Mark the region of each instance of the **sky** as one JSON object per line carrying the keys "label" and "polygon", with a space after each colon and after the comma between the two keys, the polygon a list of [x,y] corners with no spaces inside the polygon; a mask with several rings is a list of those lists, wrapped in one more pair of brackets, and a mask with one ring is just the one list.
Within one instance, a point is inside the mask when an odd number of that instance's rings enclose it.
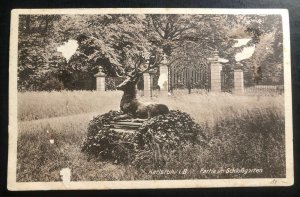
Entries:
{"label": "sky", "polygon": [[76,51],[78,47],[78,44],[76,40],[71,39],[69,40],[67,41],[69,42],[64,42],[64,44],[63,44],[58,47],[57,46],[57,51],[62,53],[63,57],[65,57],[67,62],[68,62],[71,57]]}
{"label": "sky", "polygon": [[[250,58],[253,54],[255,50],[255,45],[247,47],[242,48],[244,49],[243,50],[235,55],[235,60],[238,61],[239,61]],[[241,39],[236,39],[238,42],[232,47],[239,47],[247,44],[251,39],[249,38],[245,38]]]}

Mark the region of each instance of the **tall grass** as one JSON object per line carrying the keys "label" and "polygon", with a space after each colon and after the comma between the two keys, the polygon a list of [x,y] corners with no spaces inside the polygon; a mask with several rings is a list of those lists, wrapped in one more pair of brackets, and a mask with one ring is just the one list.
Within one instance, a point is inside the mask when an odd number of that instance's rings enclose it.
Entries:
{"label": "tall grass", "polygon": [[[174,151],[168,151],[162,156],[167,162],[165,167],[159,169],[187,169],[188,173],[184,175],[178,174],[157,174],[146,177],[149,179],[178,179],[221,178],[280,178],[285,177],[285,151],[284,118],[280,110],[275,108],[247,110],[242,114],[232,117],[225,117],[221,119],[212,127],[205,127],[205,130],[210,130],[206,134],[209,139],[208,144],[195,146],[190,144],[180,148],[175,154],[167,154]],[[245,173],[240,172],[230,173],[226,172],[227,169],[238,169],[236,168],[253,169],[261,169],[262,171],[258,173]],[[218,170],[223,169],[226,171],[220,173],[204,173],[201,169],[207,170],[212,169]],[[155,167],[149,167],[153,170],[158,170]]]}
{"label": "tall grass", "polygon": [[[118,108],[121,96],[120,92],[103,92],[76,91],[72,92],[35,92],[19,93],[18,98],[18,152],[17,181],[60,181],[59,171],[63,168],[70,167],[72,174],[71,181],[155,179],[176,178],[221,178],[217,175],[208,175],[196,173],[190,173],[184,176],[150,175],[145,172],[127,165],[114,164],[90,159],[80,152],[80,145],[86,134],[88,123],[95,116]],[[169,156],[166,168],[178,169],[185,168],[192,169],[196,172],[200,171],[202,167],[208,168],[257,166],[265,169],[263,174],[252,176],[259,177],[283,177],[285,173],[284,164],[284,105],[283,96],[271,97],[256,97],[236,96],[228,94],[179,94],[166,98],[140,99],[146,102],[158,102],[167,104],[172,109],[178,109],[189,113],[202,127],[206,131],[209,141],[206,146],[188,146],[181,149],[180,154]],[[251,177],[251,175],[231,175],[227,177]],[[49,143],[51,139],[55,140],[53,144]]]}
{"label": "tall grass", "polygon": [[[265,96],[242,96],[234,95],[226,93],[206,93],[204,94],[177,94],[170,97],[160,97],[151,99],[150,102],[157,102],[165,104],[171,109],[176,110],[180,110],[184,111],[188,113],[199,123],[207,122],[210,125],[214,125],[220,118],[236,116],[242,114],[248,110],[257,109],[278,108],[283,114],[284,110],[284,105],[283,96],[275,96],[271,97]],[[142,101],[149,102],[149,99],[140,98]]]}
{"label": "tall grass", "polygon": [[114,109],[117,110],[119,105],[119,102],[121,98],[121,92],[115,91],[111,92],[89,91],[64,91],[56,92],[58,91],[48,92],[26,92],[18,94],[18,119],[22,121],[27,120],[35,120],[39,119],[55,117],[71,115],[93,112],[102,112]]}
{"label": "tall grass", "polygon": [[[103,92],[95,91],[63,91],[59,92],[26,92],[18,94],[18,120],[23,121],[65,116],[87,113],[105,113],[110,110],[118,110],[122,93],[118,91]],[[242,113],[248,109],[259,108],[278,107],[283,109],[284,105],[283,96],[270,97],[254,96],[239,96],[223,93],[216,94],[212,93],[198,94],[191,94],[181,93],[168,97],[153,97],[152,99],[141,97],[139,99],[144,102],[158,102],[168,105],[170,109],[177,110],[182,110],[187,112],[193,116],[198,122],[208,121],[212,122],[217,118],[238,113]]]}

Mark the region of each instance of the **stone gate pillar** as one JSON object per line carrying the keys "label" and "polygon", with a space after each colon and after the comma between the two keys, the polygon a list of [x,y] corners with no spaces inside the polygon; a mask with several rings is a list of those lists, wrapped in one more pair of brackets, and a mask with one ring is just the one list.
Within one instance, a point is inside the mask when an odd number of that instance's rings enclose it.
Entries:
{"label": "stone gate pillar", "polygon": [[94,75],[96,78],[96,90],[99,91],[105,91],[105,77],[106,75],[101,71],[98,72],[98,73]]}
{"label": "stone gate pillar", "polygon": [[143,73],[144,87],[144,96],[146,97],[150,97],[151,95],[151,78],[150,73]]}
{"label": "stone gate pillar", "polygon": [[222,65],[219,61],[218,51],[214,51],[214,56],[211,58],[208,59],[211,61],[211,91],[214,92],[221,92],[221,75]]}
{"label": "stone gate pillar", "polygon": [[240,63],[237,63],[235,67],[234,68],[234,94],[243,94],[244,92],[244,79],[242,67],[244,66]]}
{"label": "stone gate pillar", "polygon": [[168,92],[169,80],[168,82],[169,74],[168,63],[167,56],[165,53],[163,56],[163,59],[159,68],[160,70],[160,74],[158,83],[160,87],[160,95],[164,96],[168,96]]}

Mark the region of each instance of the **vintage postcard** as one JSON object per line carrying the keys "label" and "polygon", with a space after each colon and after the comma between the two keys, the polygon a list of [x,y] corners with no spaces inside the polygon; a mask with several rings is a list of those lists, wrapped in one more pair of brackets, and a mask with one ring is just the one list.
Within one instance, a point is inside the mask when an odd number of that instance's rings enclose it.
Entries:
{"label": "vintage postcard", "polygon": [[115,9],[16,9],[11,12],[10,61],[9,70],[9,143],[8,190],[48,190],[105,189],[237,187],[289,186],[294,184],[290,48],[289,22],[288,11],[283,9],[175,9],[171,8]]}

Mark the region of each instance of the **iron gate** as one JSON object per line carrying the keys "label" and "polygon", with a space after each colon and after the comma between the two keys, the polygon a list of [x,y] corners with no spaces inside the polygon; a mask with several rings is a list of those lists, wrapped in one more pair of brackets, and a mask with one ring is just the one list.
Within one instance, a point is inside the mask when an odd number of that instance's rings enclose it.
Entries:
{"label": "iron gate", "polygon": [[210,64],[208,63],[203,63],[197,66],[189,66],[181,67],[177,65],[171,65],[169,68],[169,89],[172,93],[173,90],[180,89],[189,89],[187,90],[196,89],[203,89],[208,91],[210,88]]}
{"label": "iron gate", "polygon": [[233,68],[229,65],[225,65],[222,67],[221,76],[221,90],[224,92],[232,92],[234,85],[234,72]]}

